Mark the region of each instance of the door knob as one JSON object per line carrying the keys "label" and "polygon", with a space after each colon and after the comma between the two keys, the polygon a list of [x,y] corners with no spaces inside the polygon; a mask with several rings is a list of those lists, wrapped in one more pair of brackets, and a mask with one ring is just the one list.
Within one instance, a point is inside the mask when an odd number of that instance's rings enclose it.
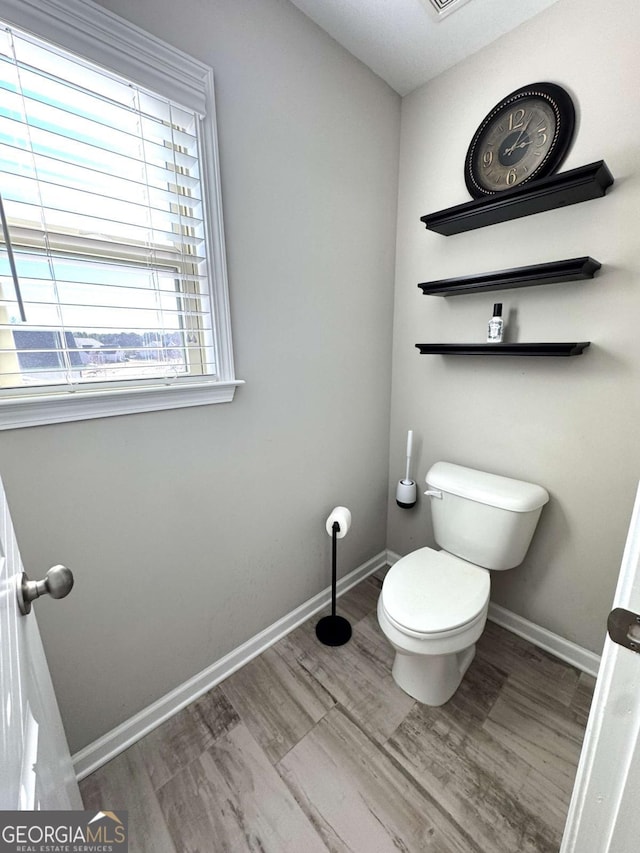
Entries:
{"label": "door knob", "polygon": [[640,614],[621,608],[616,608],[609,614],[607,623],[608,633],[610,637],[614,642],[635,652],[640,654]]}
{"label": "door knob", "polygon": [[68,595],[74,585],[74,579],[71,570],[62,565],[56,565],[49,569],[44,579],[39,581],[31,581],[24,571],[17,591],[19,609],[24,616],[30,613],[32,601],[44,594],[49,594],[52,598],[59,599]]}

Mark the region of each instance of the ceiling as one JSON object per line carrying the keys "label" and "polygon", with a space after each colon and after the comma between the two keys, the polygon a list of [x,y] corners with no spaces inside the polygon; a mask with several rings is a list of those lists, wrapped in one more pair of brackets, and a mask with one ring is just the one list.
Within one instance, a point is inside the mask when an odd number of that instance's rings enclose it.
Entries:
{"label": "ceiling", "polygon": [[448,15],[440,18],[427,0],[291,0],[295,5],[352,54],[359,59],[400,94],[404,95],[521,24],[558,0],[473,0],[455,5]]}

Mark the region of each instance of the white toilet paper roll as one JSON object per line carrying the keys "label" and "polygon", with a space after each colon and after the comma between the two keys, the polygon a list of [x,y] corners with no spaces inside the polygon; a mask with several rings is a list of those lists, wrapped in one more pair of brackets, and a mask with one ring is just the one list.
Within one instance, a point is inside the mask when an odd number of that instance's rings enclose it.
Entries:
{"label": "white toilet paper roll", "polygon": [[334,522],[338,522],[340,529],[337,533],[337,538],[343,538],[349,530],[351,523],[351,514],[349,509],[345,507],[339,506],[333,510],[327,519],[326,524],[327,534],[332,535],[332,529]]}

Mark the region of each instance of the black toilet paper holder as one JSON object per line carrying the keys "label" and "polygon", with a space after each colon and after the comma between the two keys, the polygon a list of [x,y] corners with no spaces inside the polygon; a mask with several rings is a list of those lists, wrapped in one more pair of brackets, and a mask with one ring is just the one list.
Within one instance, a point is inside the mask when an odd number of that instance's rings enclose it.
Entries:
{"label": "black toilet paper holder", "polygon": [[352,636],[352,626],[346,618],[336,615],[337,553],[337,535],[340,530],[340,524],[335,520],[332,525],[332,578],[331,601],[331,614],[320,619],[316,626],[316,636],[321,643],[328,646],[340,646],[346,644]]}

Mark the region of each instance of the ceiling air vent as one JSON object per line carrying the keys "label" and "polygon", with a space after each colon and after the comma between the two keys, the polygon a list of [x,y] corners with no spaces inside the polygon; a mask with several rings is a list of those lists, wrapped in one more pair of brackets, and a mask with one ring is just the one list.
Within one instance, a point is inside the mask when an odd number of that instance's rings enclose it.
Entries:
{"label": "ceiling air vent", "polygon": [[431,9],[435,10],[438,19],[440,20],[465,5],[470,0],[423,0],[424,3]]}

